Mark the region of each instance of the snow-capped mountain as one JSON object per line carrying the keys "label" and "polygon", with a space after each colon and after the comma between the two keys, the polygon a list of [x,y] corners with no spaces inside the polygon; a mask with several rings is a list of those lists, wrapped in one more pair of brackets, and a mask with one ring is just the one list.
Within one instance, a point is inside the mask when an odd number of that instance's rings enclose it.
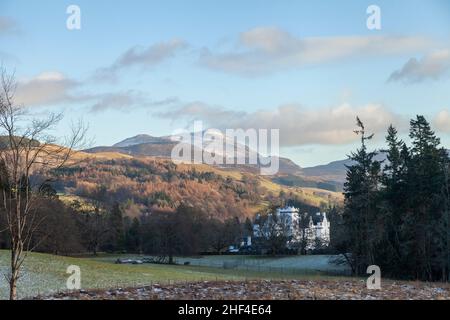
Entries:
{"label": "snow-capped mountain", "polygon": [[[92,153],[103,152],[117,152],[139,156],[149,156],[169,158],[174,147],[179,144],[188,143],[192,143],[194,150],[202,150],[204,155],[206,153],[212,154],[216,157],[223,157],[223,163],[248,163],[250,153],[263,163],[267,163],[267,158],[261,156],[256,152],[257,146],[252,145],[248,146],[239,141],[235,141],[234,137],[227,136],[218,130],[213,129],[209,129],[204,131],[195,133],[187,133],[187,137],[183,135],[175,135],[156,137],[145,134],[141,134],[121,141],[111,146],[101,146],[92,148],[84,151]],[[301,168],[291,160],[279,157],[280,173],[294,174],[300,172]],[[219,165],[224,167],[233,166],[237,166],[249,168],[259,168],[260,162],[256,164],[234,165]],[[194,139],[196,136],[202,138],[200,143]],[[189,134],[191,142],[184,142],[184,139],[189,140]],[[222,143],[222,148],[220,148],[220,140]],[[230,159],[233,161],[226,161]]]}
{"label": "snow-capped mountain", "polygon": [[155,137],[145,134],[141,134],[133,137],[128,138],[117,143],[112,146],[113,147],[121,148],[123,147],[127,147],[140,144],[149,143],[161,143],[165,142],[165,139],[160,137]]}

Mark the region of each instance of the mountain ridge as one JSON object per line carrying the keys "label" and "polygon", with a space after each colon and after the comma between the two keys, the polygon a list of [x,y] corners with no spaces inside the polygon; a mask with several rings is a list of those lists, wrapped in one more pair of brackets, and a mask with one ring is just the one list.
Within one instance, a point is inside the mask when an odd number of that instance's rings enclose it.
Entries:
{"label": "mountain ridge", "polygon": [[146,134],[140,134],[129,138],[127,138],[119,142],[112,145],[112,147],[117,147],[117,148],[133,146],[134,145],[146,143],[153,143],[160,142],[169,141],[168,139],[164,139],[164,137],[157,137]]}
{"label": "mountain ridge", "polygon": [[[308,167],[302,167],[292,160],[284,157],[279,157],[279,172],[271,179],[276,183],[288,186],[311,187],[334,191],[342,190],[346,177],[347,166],[353,164],[349,158],[345,159],[332,161],[326,164]],[[148,156],[160,158],[170,158],[172,150],[179,142],[179,137],[175,136],[165,136],[157,137],[146,134],[140,134],[135,136],[127,138],[110,146],[100,146],[85,150],[84,151],[88,153],[96,153],[113,152],[127,155],[147,157]],[[257,173],[261,165],[239,165],[235,164],[231,165],[224,165],[213,165],[221,169]],[[381,152],[375,159],[381,161],[386,159],[385,153]],[[209,135],[217,135],[222,133],[210,132]],[[224,144],[229,144],[230,142],[226,137]],[[205,141],[212,142],[211,137]],[[226,159],[227,153],[222,156]],[[244,146],[246,151],[248,147]]]}
{"label": "mountain ridge", "polygon": [[[99,146],[87,149],[82,151],[89,153],[110,152],[116,152],[130,155],[141,156],[148,156],[166,158],[170,158],[173,148],[179,143],[176,136],[167,136],[157,137],[145,134],[141,134],[125,139],[111,146]],[[299,174],[302,169],[300,166],[290,159],[282,157],[278,157],[280,165],[280,171],[285,174]],[[249,170],[254,171],[260,169],[260,164],[252,165],[247,164],[245,165],[228,165],[225,164],[216,166],[223,168],[239,168],[243,170]],[[226,154],[223,155],[224,159],[232,157]],[[243,150],[247,150],[250,148],[243,146]],[[225,139],[225,143],[232,143],[226,139]],[[195,145],[194,148],[198,148]]]}

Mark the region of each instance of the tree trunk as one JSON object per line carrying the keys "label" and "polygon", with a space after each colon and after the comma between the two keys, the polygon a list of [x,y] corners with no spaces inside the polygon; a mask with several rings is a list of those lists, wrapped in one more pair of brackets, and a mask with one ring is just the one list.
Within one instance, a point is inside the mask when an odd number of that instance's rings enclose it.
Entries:
{"label": "tree trunk", "polygon": [[10,300],[16,300],[17,298],[17,282],[19,278],[19,273],[20,263],[19,263],[22,252],[22,246],[21,246],[16,243],[12,243],[11,246],[11,263],[10,261],[11,273],[9,278],[10,294]]}
{"label": "tree trunk", "polygon": [[10,300],[16,300],[17,298],[17,279],[10,278]]}
{"label": "tree trunk", "polygon": [[10,292],[10,300],[16,300],[17,298],[17,281],[19,277],[19,270],[16,264],[16,252],[12,249],[11,256],[11,275],[9,280]]}

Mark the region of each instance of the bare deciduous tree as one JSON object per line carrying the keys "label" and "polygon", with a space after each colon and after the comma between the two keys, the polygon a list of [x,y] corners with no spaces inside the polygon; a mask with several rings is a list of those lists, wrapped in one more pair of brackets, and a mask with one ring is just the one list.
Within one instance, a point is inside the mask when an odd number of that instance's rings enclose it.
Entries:
{"label": "bare deciduous tree", "polygon": [[284,252],[287,248],[288,243],[293,240],[292,230],[297,227],[294,223],[290,221],[288,216],[283,214],[273,213],[268,209],[266,214],[259,216],[257,224],[259,227],[258,235],[257,236],[262,240],[264,244],[268,249],[270,253],[274,255],[279,254]]}
{"label": "bare deciduous tree", "polygon": [[17,299],[17,283],[20,276],[20,271],[28,253],[36,247],[36,241],[31,242],[32,237],[44,218],[37,215],[38,199],[43,186],[48,182],[46,178],[51,170],[57,169],[65,165],[77,149],[84,143],[86,128],[81,121],[72,127],[71,135],[59,143],[57,139],[50,134],[51,130],[62,120],[62,114],[51,114],[45,117],[38,117],[30,115],[29,110],[23,106],[15,103],[14,96],[16,85],[14,74],[8,74],[4,68],[0,68],[0,196],[1,206],[0,213],[5,216],[7,232],[11,248],[10,270],[7,278],[10,288],[10,299]]}

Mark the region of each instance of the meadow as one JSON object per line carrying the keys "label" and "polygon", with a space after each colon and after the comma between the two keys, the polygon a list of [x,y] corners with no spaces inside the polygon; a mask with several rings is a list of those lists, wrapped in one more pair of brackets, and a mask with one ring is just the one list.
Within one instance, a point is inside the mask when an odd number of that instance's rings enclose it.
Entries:
{"label": "meadow", "polygon": [[[174,257],[176,263],[182,265],[186,263],[192,266],[198,266],[242,270],[287,274],[287,273],[300,274],[324,274],[329,273],[344,274],[348,274],[350,271],[348,267],[340,265],[335,265],[330,261],[336,256],[330,255],[314,255],[300,256],[296,255],[282,256],[250,255],[209,255],[205,256]],[[119,258],[141,259],[149,256],[117,255],[107,255],[93,258],[98,261],[113,262]]]}
{"label": "meadow", "polygon": [[[81,286],[83,290],[133,287],[157,284],[166,284],[221,280],[284,279],[313,279],[336,278],[332,276],[327,276],[325,270],[320,267],[324,265],[325,257],[319,256],[315,259],[308,257],[285,257],[261,258],[249,256],[220,256],[184,258],[177,258],[179,264],[190,260],[191,265],[170,265],[146,264],[134,265],[113,263],[119,256],[105,255],[94,257],[67,257],[36,253],[31,253],[26,260],[18,288],[19,298],[33,297],[37,295],[47,295],[66,290],[66,282],[69,276],[66,271],[70,265],[78,265],[81,270]],[[6,299],[8,295],[8,285],[3,275],[7,273],[9,256],[8,251],[0,250],[0,299]],[[243,260],[238,268],[223,268],[223,262],[237,259]],[[290,269],[280,269],[277,265],[286,267],[290,265]],[[295,272],[291,270],[293,265],[299,266]],[[302,266],[300,258],[306,258]],[[245,265],[251,266],[252,262],[254,267],[245,267]],[[201,260],[202,265],[197,262]]]}

